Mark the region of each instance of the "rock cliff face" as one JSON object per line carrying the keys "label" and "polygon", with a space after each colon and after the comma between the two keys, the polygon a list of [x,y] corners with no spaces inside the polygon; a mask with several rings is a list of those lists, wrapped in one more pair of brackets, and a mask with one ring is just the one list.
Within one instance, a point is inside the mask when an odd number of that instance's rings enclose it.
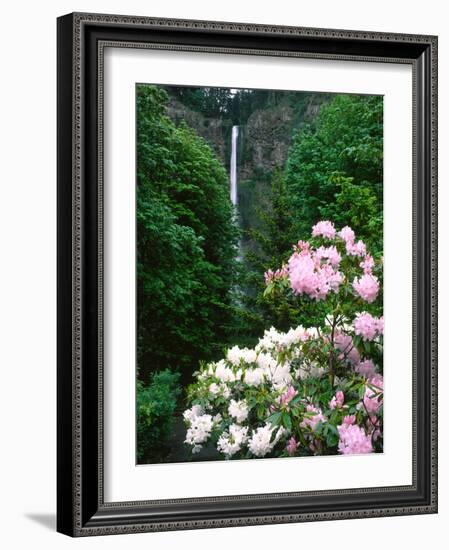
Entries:
{"label": "rock cliff face", "polygon": [[271,172],[276,167],[283,167],[287,158],[291,140],[292,128],[292,108],[279,106],[281,107],[259,110],[255,111],[248,119],[246,125],[242,126],[240,133],[242,143],[240,149],[242,156],[239,163],[239,173],[240,179],[247,179],[252,177],[255,171]]}
{"label": "rock cliff face", "polygon": [[[275,167],[283,168],[287,158],[293,132],[296,128],[316,117],[322,104],[329,99],[323,94],[310,94],[302,114],[298,115],[290,105],[283,103],[254,111],[248,118],[246,124],[241,125],[239,133],[239,154],[238,165],[239,179],[251,179],[255,173],[271,173]],[[184,105],[177,99],[171,96],[167,108],[167,114],[177,125],[183,121],[209,143],[217,156],[223,163],[229,171],[230,140],[232,123],[229,119],[206,117],[201,113],[195,111]]]}
{"label": "rock cliff face", "polygon": [[[294,132],[304,124],[313,120],[318,114],[322,105],[329,101],[330,95],[314,93],[308,93],[297,97],[300,103],[290,101],[287,95],[276,104],[271,103],[250,113],[245,123],[239,125],[238,152],[237,156],[238,196],[238,206],[241,228],[246,229],[259,226],[259,211],[268,209],[271,191],[271,177],[276,168],[281,170],[285,167]],[[184,122],[193,129],[210,145],[229,173],[232,125],[231,118],[210,117],[189,108],[173,95],[169,95],[167,114],[177,124]]]}
{"label": "rock cliff face", "polygon": [[167,107],[167,114],[177,125],[184,121],[187,125],[195,130],[199,136],[203,138],[213,149],[218,158],[223,162],[228,170],[228,153],[229,145],[226,140],[230,134],[231,124],[229,121],[218,118],[205,117],[202,113],[195,111],[184,105],[178,100],[171,95]]}
{"label": "rock cliff face", "polygon": [[272,172],[274,168],[283,168],[287,159],[293,135],[295,129],[312,120],[316,117],[322,104],[328,100],[324,94],[310,94],[302,114],[297,114],[290,105],[283,103],[267,108],[254,111],[249,117],[246,124],[241,129],[241,157],[239,165],[239,179],[251,179],[255,173],[263,173],[268,174]]}
{"label": "rock cliff face", "polygon": [[[329,96],[323,94],[311,93],[303,96],[301,109],[290,103],[287,98],[275,105],[270,105],[253,111],[248,117],[245,124],[241,124],[239,130],[238,157],[238,179],[239,209],[243,226],[254,222],[255,212],[269,191],[271,176],[275,168],[283,169],[287,159],[294,131],[305,123],[312,121],[319,112],[321,105],[329,100]],[[170,95],[166,113],[177,124],[184,122],[209,144],[228,172],[230,165],[230,153],[232,122],[229,118],[209,117],[184,105],[178,98]]]}

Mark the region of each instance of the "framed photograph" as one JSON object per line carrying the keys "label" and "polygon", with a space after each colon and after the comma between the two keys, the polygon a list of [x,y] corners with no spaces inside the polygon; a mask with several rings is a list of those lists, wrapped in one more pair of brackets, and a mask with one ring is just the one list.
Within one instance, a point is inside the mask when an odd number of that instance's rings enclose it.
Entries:
{"label": "framed photograph", "polygon": [[58,18],[58,532],[79,536],[429,513],[437,512],[437,37],[429,36],[77,13]]}

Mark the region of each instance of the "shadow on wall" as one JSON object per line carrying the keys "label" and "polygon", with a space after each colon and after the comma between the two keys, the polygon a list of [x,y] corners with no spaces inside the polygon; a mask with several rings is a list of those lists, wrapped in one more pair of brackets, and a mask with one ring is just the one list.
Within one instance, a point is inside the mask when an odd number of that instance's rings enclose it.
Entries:
{"label": "shadow on wall", "polygon": [[25,517],[30,520],[41,525],[46,528],[52,531],[56,531],[56,513],[26,513]]}

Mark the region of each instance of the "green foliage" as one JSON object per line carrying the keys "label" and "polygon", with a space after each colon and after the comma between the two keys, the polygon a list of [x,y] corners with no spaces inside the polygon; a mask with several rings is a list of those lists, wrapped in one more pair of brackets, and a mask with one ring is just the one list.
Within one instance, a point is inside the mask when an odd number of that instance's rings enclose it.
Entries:
{"label": "green foliage", "polygon": [[281,263],[287,251],[291,250],[292,234],[292,214],[290,202],[284,177],[282,171],[278,169],[274,171],[271,180],[271,187],[268,196],[268,204],[259,210],[259,218],[263,228],[262,232],[254,229],[250,230],[250,234],[259,245],[270,265],[277,263]]}
{"label": "green foliage", "polygon": [[229,107],[232,102],[233,96],[229,88],[219,88],[203,87],[199,88],[191,87],[177,87],[168,87],[171,93],[175,96],[186,106],[193,110],[200,112],[205,116],[210,117],[226,117]]}
{"label": "green foliage", "polygon": [[366,241],[372,250],[373,254],[376,258],[383,254],[383,211],[381,199],[372,188],[372,186],[365,184],[355,184],[353,177],[348,177],[338,174],[333,174],[329,179],[335,186],[335,201],[319,208],[321,219],[331,219],[340,218],[341,222],[351,226],[355,231],[357,236]]}
{"label": "green foliage", "polygon": [[172,429],[177,400],[181,392],[179,385],[179,374],[166,369],[152,375],[150,383],[147,387],[141,381],[137,381],[137,455],[139,462],[150,457],[152,462],[157,462],[163,460],[167,452],[166,441]]}
{"label": "green foliage", "polygon": [[238,231],[233,222],[233,210],[228,195],[228,181],[226,172],[207,144],[185,125],[176,127],[165,114],[166,92],[153,86],[141,85],[137,87],[137,168],[138,176],[137,199],[137,254],[138,356],[139,376],[148,381],[151,372],[168,367],[179,367],[187,380],[200,359],[210,359],[222,349],[231,317],[231,292],[235,277],[235,259]]}
{"label": "green foliage", "polygon": [[239,223],[243,233],[242,237],[244,245],[250,244],[251,238],[250,230],[261,226],[260,212],[264,210],[267,206],[267,196],[271,191],[271,173],[256,167],[252,170],[251,178],[238,180],[238,203]]}
{"label": "green foliage", "polygon": [[[304,126],[295,134],[284,173],[279,169],[273,173],[271,188],[249,224],[244,222],[244,229],[250,228],[247,232],[246,260],[249,268],[246,278],[245,304],[259,319],[259,326],[268,323],[281,330],[299,324],[310,326],[315,323],[322,323],[329,310],[329,304],[311,301],[300,297],[292,301],[272,295],[267,296],[263,275],[268,269],[281,267],[291,253],[291,243],[310,237],[310,228],[319,220],[332,220],[338,228],[350,224],[357,236],[365,241],[374,257],[378,260],[383,251],[382,156],[383,147],[382,98],[371,96],[338,95],[322,107],[314,122]],[[300,104],[298,110],[303,108],[301,95],[295,98]]]}
{"label": "green foliage", "polygon": [[308,238],[311,226],[321,219],[330,219],[339,227],[350,225],[359,237],[367,243],[375,256],[382,252],[383,193],[383,99],[379,96],[337,95],[330,103],[322,107],[318,116],[311,124],[305,126],[295,135],[287,163],[286,178],[294,214],[294,226],[298,238]]}
{"label": "green foliage", "polygon": [[265,286],[264,273],[273,266],[281,266],[291,248],[291,244],[294,240],[292,233],[292,214],[283,173],[279,169],[274,171],[269,188],[261,207],[257,208],[257,216],[258,222],[253,224],[247,230],[246,235],[249,242],[246,252],[246,260],[248,267],[244,281],[246,291],[244,301],[246,307],[250,309],[259,320],[257,327],[258,333],[265,328],[272,325],[279,329],[286,330],[295,323],[295,319],[292,315],[292,310],[285,301],[280,305],[264,299]]}
{"label": "green foliage", "polygon": [[258,110],[266,110],[276,107],[283,106],[292,110],[293,118],[295,125],[302,120],[310,99],[319,95],[321,99],[326,99],[328,94],[315,94],[308,92],[281,90],[245,89],[236,89],[232,90],[228,88],[166,86],[165,89],[180,102],[191,110],[199,112],[204,116],[210,118],[219,118],[223,121],[230,121],[234,124],[244,125],[251,114]]}

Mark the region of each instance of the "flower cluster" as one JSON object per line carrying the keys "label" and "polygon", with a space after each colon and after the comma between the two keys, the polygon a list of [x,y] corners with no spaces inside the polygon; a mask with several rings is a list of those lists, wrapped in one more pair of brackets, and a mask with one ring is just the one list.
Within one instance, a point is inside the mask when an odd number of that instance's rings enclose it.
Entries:
{"label": "flower cluster", "polygon": [[355,334],[360,336],[366,341],[372,341],[377,337],[383,335],[384,327],[384,322],[383,317],[377,318],[366,312],[357,313],[353,323]]}
{"label": "flower cluster", "polygon": [[241,450],[242,446],[247,442],[248,438],[247,434],[248,432],[248,427],[243,427],[237,424],[231,424],[228,429],[222,433],[218,440],[217,447],[218,450],[228,457],[231,457]]}
{"label": "flower cluster", "polygon": [[344,392],[340,390],[339,389],[329,403],[329,407],[332,409],[338,408],[342,408],[342,407],[344,403]]}
{"label": "flower cluster", "polygon": [[230,416],[234,418],[237,423],[242,423],[248,416],[248,407],[245,401],[236,401],[232,399],[228,408],[228,412]]}
{"label": "flower cluster", "polygon": [[355,241],[355,234],[353,230],[349,227],[345,226],[339,233],[340,238],[345,242],[346,253],[351,256],[359,256],[364,257],[366,254],[366,247],[365,243],[361,240]]}
{"label": "flower cluster", "polygon": [[264,275],[266,285],[274,280],[279,280],[284,278],[288,276],[288,273],[287,266],[283,265],[282,268],[275,270],[277,271],[272,271],[270,268]]}
{"label": "flower cluster", "polygon": [[[343,454],[372,452],[374,448],[370,443],[374,428],[373,422],[380,417],[382,409],[383,379],[371,359],[360,360],[360,353],[354,354],[355,347],[341,357],[347,377],[338,382],[339,386],[330,399],[326,397],[331,389],[327,380],[326,367],[308,366],[310,349],[323,346],[329,337],[298,327],[284,334],[272,328],[266,331],[254,349],[234,347],[228,350],[225,359],[205,365],[196,375],[196,382],[191,391],[192,407],[183,413],[187,429],[185,441],[196,454],[206,445],[212,444],[226,458],[259,458],[267,456],[303,456],[333,451]],[[347,335],[337,339],[342,350],[348,338],[352,343],[352,337]],[[315,386],[323,387],[323,394],[309,391]],[[362,372],[362,368],[369,361],[372,369]],[[227,391],[216,393],[214,387],[224,387]],[[353,363],[346,361],[346,356],[354,359]],[[376,438],[380,434],[376,425]]]}
{"label": "flower cluster", "polygon": [[215,424],[222,419],[218,416],[214,418],[209,414],[204,414],[202,408],[195,404],[192,408],[184,412],[184,419],[188,422],[189,426],[186,436],[186,443],[192,446],[192,452],[195,453],[200,451],[204,442],[208,439]]}
{"label": "flower cluster", "polygon": [[373,314],[381,312],[378,304],[380,263],[369,254],[364,242],[356,239],[354,231],[348,226],[337,231],[331,221],[320,221],[312,228],[312,242],[299,241],[283,268],[265,273],[268,294],[287,295],[289,300],[326,301],[326,321],[317,326],[294,326],[283,332],[271,326],[252,348],[233,346],[226,350],[222,359],[201,366],[187,394],[191,407],[184,412],[186,431],[185,442],[195,454],[207,446],[213,446],[226,459],[301,456],[337,454],[361,454],[382,451],[383,415],[383,392],[382,359],[384,318]]}
{"label": "flower cluster", "polygon": [[376,277],[369,273],[364,273],[360,278],[356,277],[354,280],[352,285],[356,293],[364,300],[369,303],[372,303],[377,297],[379,290],[379,283]]}
{"label": "flower cluster", "polygon": [[328,221],[321,221],[312,227],[312,237],[322,236],[329,239],[333,239],[336,235],[336,231],[334,226],[332,222]]}
{"label": "flower cluster", "polygon": [[[354,296],[360,298],[368,303],[374,302],[379,294],[380,286],[378,278],[373,272],[376,266],[373,257],[367,253],[366,244],[360,239],[356,241],[355,233],[349,226],[343,227],[338,233],[331,221],[319,221],[312,229],[312,237],[324,240],[324,244],[315,248],[307,241],[299,241],[294,248],[294,252],[283,266],[275,271],[270,269],[265,274],[265,284],[271,284],[288,279],[292,292],[297,295],[305,295],[317,301],[324,300],[328,297],[329,293],[338,293],[342,285],[349,282],[343,273],[340,265],[344,256],[351,261],[359,271],[352,279],[348,287],[352,289]],[[329,241],[334,242],[329,246]]]}
{"label": "flower cluster", "polygon": [[337,268],[340,258],[338,253],[334,247],[325,248],[323,247],[316,251],[312,250],[307,247],[293,253],[288,262],[288,274],[291,287],[294,293],[299,294],[306,294],[311,298],[318,300],[322,300],[326,298],[329,292],[338,292],[339,287],[343,280],[343,276]]}
{"label": "flower cluster", "polygon": [[268,423],[263,426],[256,429],[248,443],[249,450],[255,457],[262,457],[271,452],[282,436],[285,432],[284,428],[281,426],[277,428]]}
{"label": "flower cluster", "polygon": [[358,454],[371,453],[373,449],[371,438],[361,427],[353,424],[344,423],[338,427],[339,437],[338,451],[343,454]]}

